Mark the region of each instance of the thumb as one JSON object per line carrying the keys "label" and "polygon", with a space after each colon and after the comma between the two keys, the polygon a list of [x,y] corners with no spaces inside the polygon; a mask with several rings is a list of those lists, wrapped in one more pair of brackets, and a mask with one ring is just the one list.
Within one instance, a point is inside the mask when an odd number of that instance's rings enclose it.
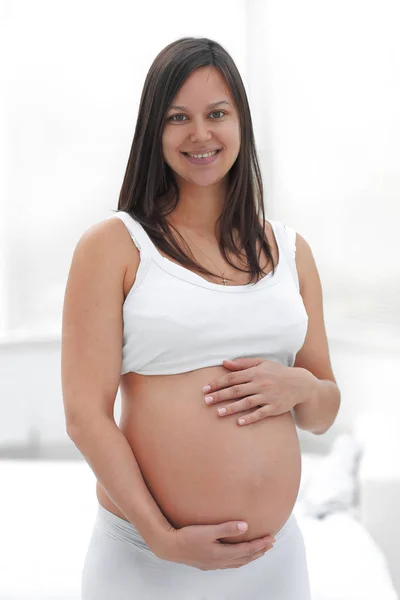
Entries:
{"label": "thumb", "polygon": [[249,357],[251,358],[239,358],[231,360],[224,360],[223,363],[227,368],[235,370],[245,369],[253,367],[258,365],[265,360],[261,358],[255,358]]}
{"label": "thumb", "polygon": [[[240,535],[245,532],[248,528],[248,524],[242,521],[232,521],[224,523],[215,525],[210,525],[210,527],[213,539],[216,540],[220,538],[231,536],[236,536]],[[241,529],[238,528],[241,527]]]}

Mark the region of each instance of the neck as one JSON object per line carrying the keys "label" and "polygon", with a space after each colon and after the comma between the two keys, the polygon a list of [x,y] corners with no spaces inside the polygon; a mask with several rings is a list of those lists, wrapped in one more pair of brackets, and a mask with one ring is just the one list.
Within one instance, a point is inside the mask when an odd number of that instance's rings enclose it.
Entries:
{"label": "neck", "polygon": [[183,182],[179,181],[179,201],[174,211],[170,214],[169,219],[173,225],[180,226],[199,234],[210,234],[215,235],[215,228],[217,220],[221,214],[226,194],[226,182],[220,182],[206,187],[193,184],[186,181]]}

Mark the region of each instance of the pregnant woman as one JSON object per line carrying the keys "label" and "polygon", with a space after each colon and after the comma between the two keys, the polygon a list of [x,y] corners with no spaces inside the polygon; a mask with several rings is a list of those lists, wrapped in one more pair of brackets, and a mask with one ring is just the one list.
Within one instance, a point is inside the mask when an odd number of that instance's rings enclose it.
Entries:
{"label": "pregnant woman", "polygon": [[[82,573],[82,600],[309,600],[310,594],[303,539],[292,510],[299,490],[301,463],[296,426],[320,435],[334,423],[341,399],[331,367],[323,317],[320,278],[308,243],[280,221],[266,219],[250,112],[244,86],[232,58],[216,41],[186,37],[169,44],[154,60],[144,84],[133,142],[116,213],[90,227],[81,237],[74,252],[65,293],[62,344],[62,382],[67,432],[96,475],[98,510]],[[114,402],[120,386],[122,407],[119,425],[114,421]]]}

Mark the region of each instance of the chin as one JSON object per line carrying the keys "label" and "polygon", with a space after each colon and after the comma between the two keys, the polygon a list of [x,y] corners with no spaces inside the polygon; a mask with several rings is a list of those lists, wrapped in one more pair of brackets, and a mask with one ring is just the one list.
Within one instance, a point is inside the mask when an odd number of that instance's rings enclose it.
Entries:
{"label": "chin", "polygon": [[216,184],[222,180],[224,176],[216,178],[215,178],[208,180],[201,180],[187,179],[189,180],[186,180],[195,185],[197,185],[201,187],[208,187]]}
{"label": "chin", "polygon": [[193,184],[199,186],[199,187],[203,187],[205,188],[214,186],[221,182],[223,178],[221,178],[208,182],[193,182]]}
{"label": "chin", "polygon": [[225,179],[229,172],[228,171],[222,173],[214,174],[206,174],[194,176],[191,174],[181,174],[180,177],[184,180],[192,184],[197,185],[203,187],[207,187],[218,183]]}

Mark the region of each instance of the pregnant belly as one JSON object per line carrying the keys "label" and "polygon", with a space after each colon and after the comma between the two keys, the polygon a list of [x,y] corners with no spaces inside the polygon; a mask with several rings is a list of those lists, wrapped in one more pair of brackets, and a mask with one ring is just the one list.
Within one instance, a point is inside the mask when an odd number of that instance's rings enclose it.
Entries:
{"label": "pregnant belly", "polygon": [[[212,367],[178,375],[150,377],[131,374],[122,388],[123,403],[120,427],[131,446],[149,490],[168,521],[175,527],[199,524],[214,524],[232,520],[245,520],[250,527],[240,540],[251,540],[267,534],[275,535],[290,516],[297,497],[300,482],[301,462],[297,431],[290,413],[268,418],[247,426],[239,426],[237,422],[238,414],[221,417],[217,414],[217,407],[225,404],[206,406],[201,388],[207,381],[226,372],[225,367]],[[237,537],[223,539],[237,543]]]}

